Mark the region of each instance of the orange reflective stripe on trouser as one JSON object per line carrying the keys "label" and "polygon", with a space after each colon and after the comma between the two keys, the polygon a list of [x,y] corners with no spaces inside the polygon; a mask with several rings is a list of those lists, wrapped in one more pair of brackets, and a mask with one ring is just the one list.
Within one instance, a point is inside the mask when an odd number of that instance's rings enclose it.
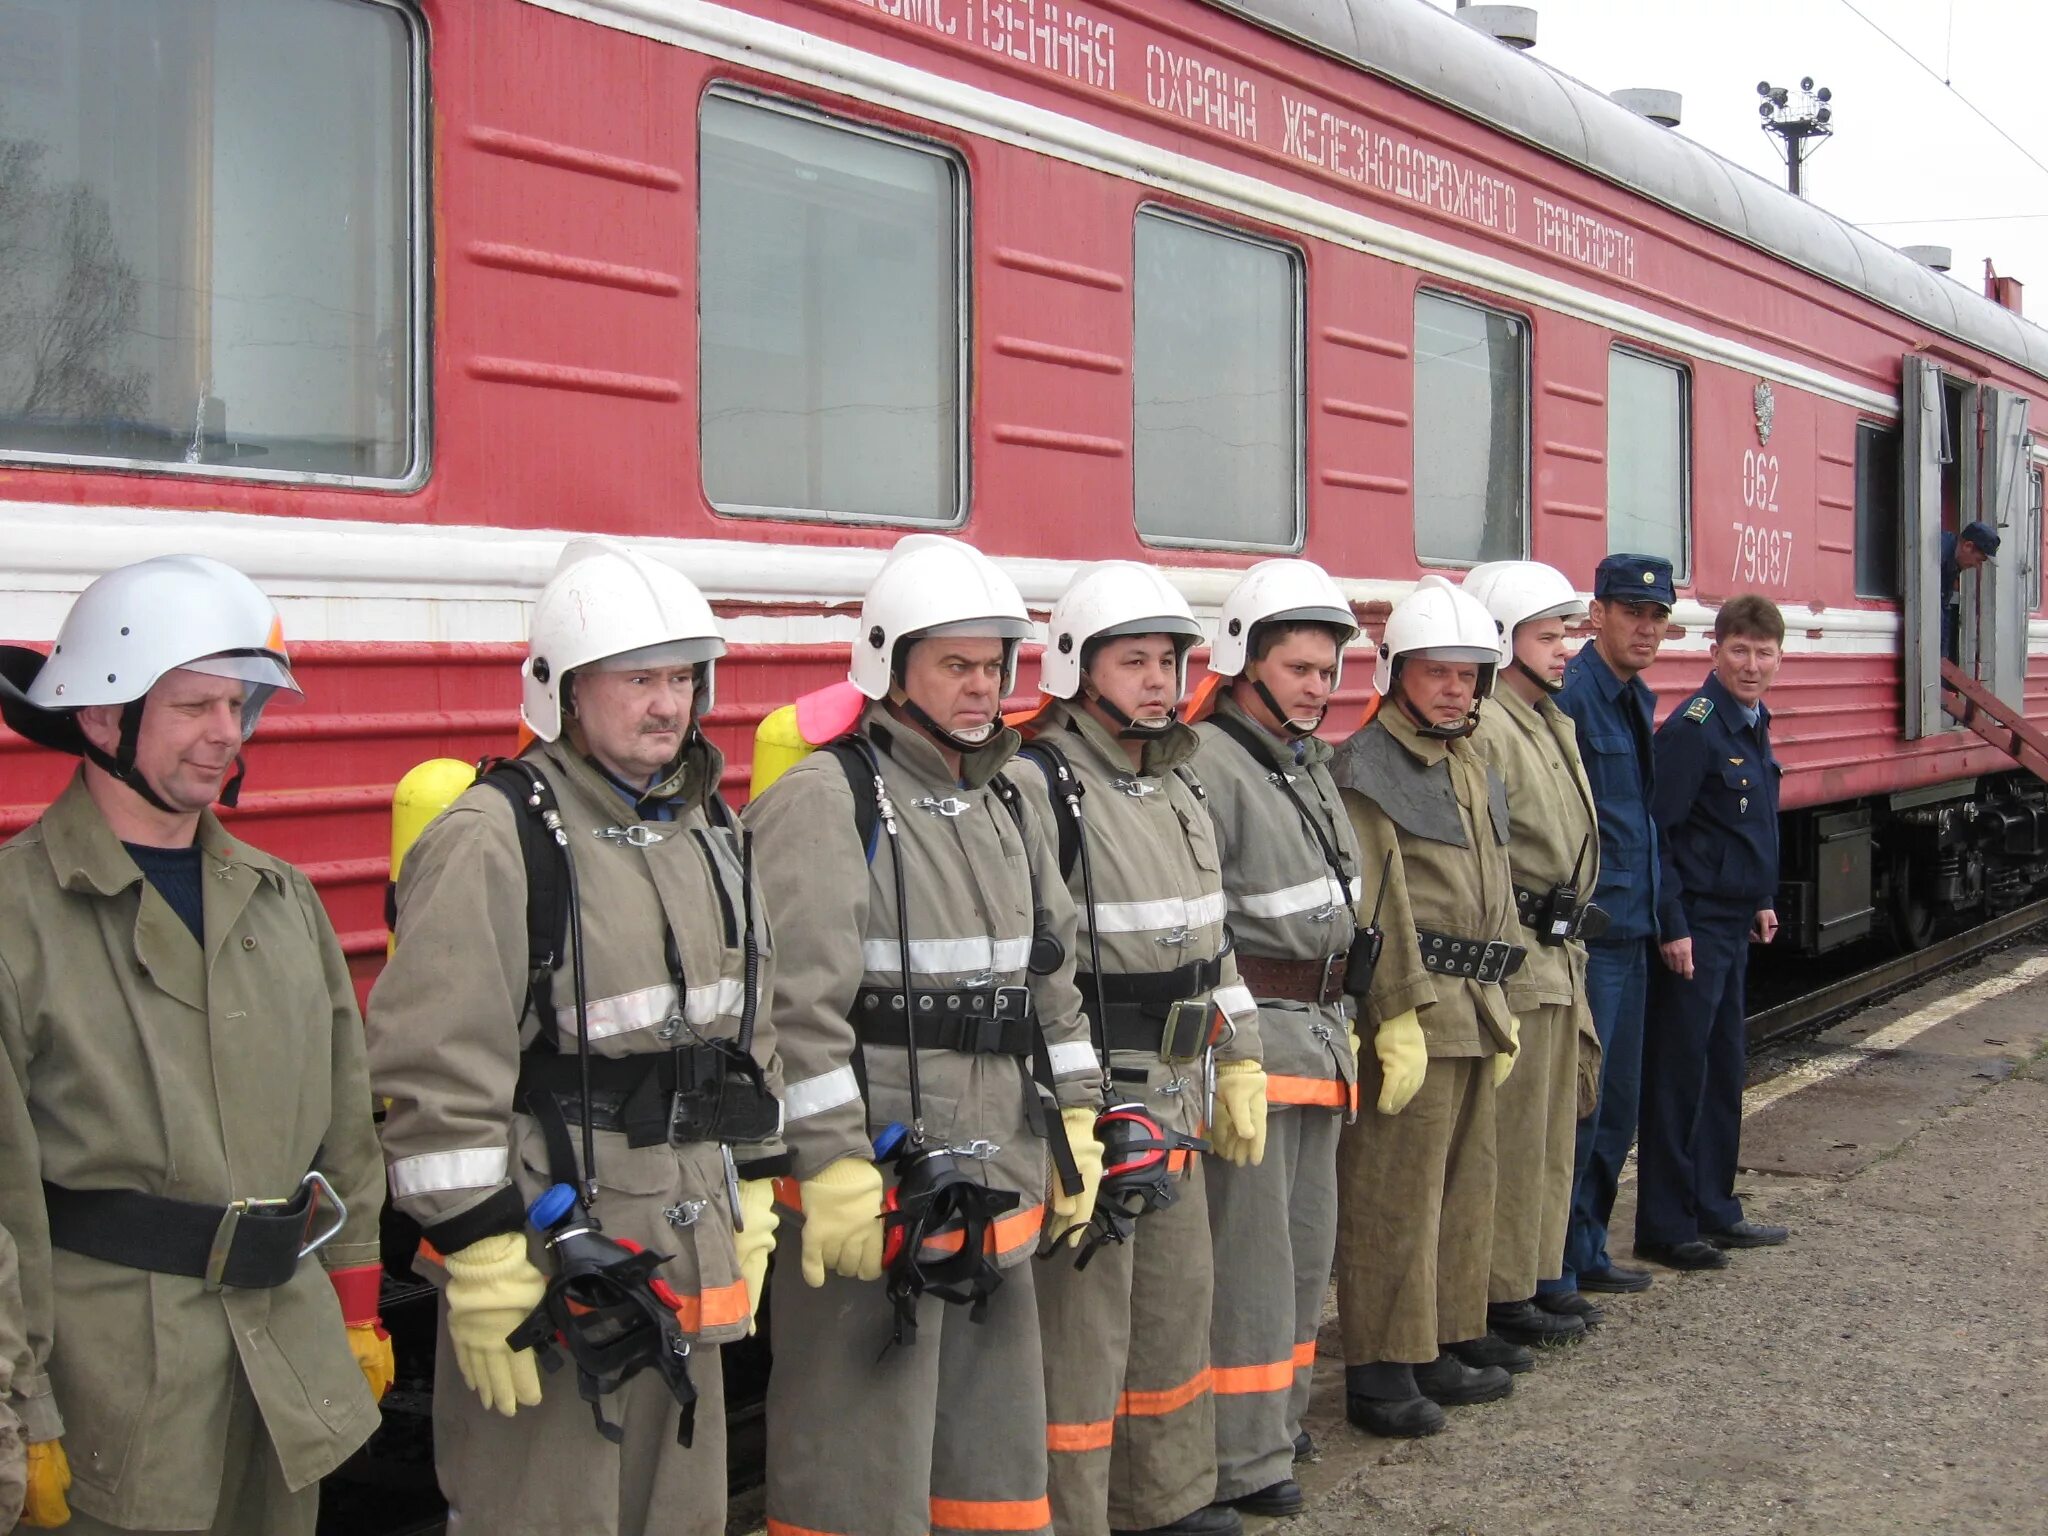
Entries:
{"label": "orange reflective stripe on trouser", "polygon": [[777,1520],[771,1517],[766,1522],[766,1536],[842,1536],[842,1533],[822,1531]]}
{"label": "orange reflective stripe on trouser", "polygon": [[1357,1109],[1357,1089],[1338,1080],[1270,1074],[1266,1077],[1268,1103]]}
{"label": "orange reflective stripe on trouser", "polygon": [[1076,1454],[1087,1453],[1111,1448],[1114,1438],[1114,1419],[1084,1423],[1047,1423],[1047,1446],[1049,1451]]}
{"label": "orange reflective stripe on trouser", "polygon": [[930,1499],[931,1524],[934,1528],[996,1532],[1036,1532],[1051,1526],[1050,1500],[1044,1496],[1024,1501],[944,1499],[935,1496]]}
{"label": "orange reflective stripe on trouser", "polygon": [[[1037,1241],[1044,1222],[1044,1207],[1042,1203],[999,1218],[990,1226],[984,1241],[985,1251],[1000,1256]],[[925,1251],[947,1253],[959,1251],[964,1241],[964,1235],[956,1231],[936,1234],[927,1237],[922,1246]]]}
{"label": "orange reflective stripe on trouser", "polygon": [[1117,1412],[1120,1417],[1139,1417],[1164,1416],[1188,1405],[1211,1391],[1214,1373],[1211,1368],[1204,1368],[1194,1377],[1178,1386],[1162,1390],[1136,1392],[1125,1390],[1120,1397]]}
{"label": "orange reflective stripe on trouser", "polygon": [[694,1334],[747,1321],[751,1311],[751,1303],[746,1283],[743,1279],[722,1287],[680,1296],[676,1314],[679,1323],[685,1333]]}
{"label": "orange reflective stripe on trouser", "polygon": [[1317,1345],[1314,1339],[1296,1343],[1294,1347],[1292,1364],[1295,1370],[1312,1369],[1316,1359]]}
{"label": "orange reflective stripe on trouser", "polygon": [[1214,1392],[1218,1395],[1236,1395],[1291,1390],[1296,1369],[1294,1359],[1239,1367],[1215,1367],[1212,1372]]}

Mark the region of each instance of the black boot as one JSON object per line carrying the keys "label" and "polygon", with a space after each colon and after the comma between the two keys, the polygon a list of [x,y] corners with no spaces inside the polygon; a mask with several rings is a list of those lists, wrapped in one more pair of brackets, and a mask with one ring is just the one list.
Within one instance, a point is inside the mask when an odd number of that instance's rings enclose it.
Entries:
{"label": "black boot", "polygon": [[1198,1508],[1168,1525],[1137,1532],[1117,1530],[1111,1536],[1243,1536],[1243,1524],[1236,1511],[1224,1504],[1210,1504]]}
{"label": "black boot", "polygon": [[1552,1313],[1579,1317],[1589,1331],[1598,1327],[1605,1321],[1606,1315],[1604,1308],[1592,1302],[1579,1291],[1556,1293],[1539,1293],[1535,1300],[1535,1306]]}
{"label": "black boot", "polygon": [[1534,1369],[1535,1358],[1530,1350],[1508,1340],[1498,1333],[1490,1332],[1480,1338],[1448,1344],[1445,1348],[1466,1365],[1475,1369],[1497,1367],[1511,1374],[1520,1374]]}
{"label": "black boot", "polygon": [[1320,1461],[1321,1454],[1309,1432],[1302,1429],[1293,1440],[1293,1460],[1297,1463],[1315,1463]]}
{"label": "black boot", "polygon": [[1452,1353],[1443,1353],[1428,1365],[1415,1367],[1414,1374],[1417,1387],[1426,1398],[1443,1407],[1466,1406],[1494,1401],[1509,1396],[1514,1386],[1508,1371],[1497,1367],[1471,1368]]}
{"label": "black boot", "polygon": [[1292,1478],[1287,1478],[1247,1494],[1217,1501],[1242,1513],[1279,1518],[1300,1514],[1305,1506],[1305,1494],[1300,1484]]}
{"label": "black boot", "polygon": [[1391,1438],[1417,1438],[1441,1432],[1448,1423],[1441,1408],[1419,1392],[1414,1367],[1396,1362],[1379,1362],[1346,1368],[1346,1411],[1349,1422],[1376,1435]]}
{"label": "black boot", "polygon": [[1514,1343],[1539,1347],[1575,1342],[1585,1336],[1586,1324],[1578,1317],[1557,1314],[1538,1307],[1531,1299],[1512,1303],[1490,1303],[1487,1310],[1489,1330]]}

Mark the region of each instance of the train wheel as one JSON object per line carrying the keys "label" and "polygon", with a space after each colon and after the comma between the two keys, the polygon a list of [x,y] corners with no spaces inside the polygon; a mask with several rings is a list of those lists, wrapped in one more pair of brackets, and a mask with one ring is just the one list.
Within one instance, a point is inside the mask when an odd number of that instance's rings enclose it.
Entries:
{"label": "train wheel", "polygon": [[1920,865],[1908,855],[1901,854],[1892,859],[1888,884],[1887,909],[1892,936],[1903,952],[1924,949],[1933,940],[1938,920],[1937,908],[1922,879]]}

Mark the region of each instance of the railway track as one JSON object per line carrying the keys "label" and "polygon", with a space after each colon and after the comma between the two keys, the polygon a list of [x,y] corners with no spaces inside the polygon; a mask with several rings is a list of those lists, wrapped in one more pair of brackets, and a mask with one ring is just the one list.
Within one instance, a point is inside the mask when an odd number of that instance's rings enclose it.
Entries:
{"label": "railway track", "polygon": [[1883,999],[1939,971],[1972,958],[2048,922],[2048,900],[2035,901],[1921,949],[1904,954],[1751,1015],[1746,1022],[1751,1050],[1803,1033],[1814,1032],[1855,1009]]}

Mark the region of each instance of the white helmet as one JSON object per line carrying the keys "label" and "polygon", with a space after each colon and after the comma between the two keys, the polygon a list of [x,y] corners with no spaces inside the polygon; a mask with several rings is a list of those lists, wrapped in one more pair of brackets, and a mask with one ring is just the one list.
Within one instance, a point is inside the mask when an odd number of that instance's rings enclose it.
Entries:
{"label": "white helmet", "polygon": [[1018,644],[1034,632],[1028,612],[1014,581],[981,552],[956,538],[914,533],[898,541],[864,595],[848,678],[868,699],[886,699],[899,669],[905,644],[920,638],[942,634],[983,636],[1004,640],[1003,694],[1014,689]]}
{"label": "white helmet", "polygon": [[1232,678],[1244,672],[1256,628],[1270,622],[1309,622],[1325,624],[1341,631],[1338,646],[1338,681],[1341,677],[1343,649],[1360,630],[1349,602],[1329,574],[1311,560],[1286,558],[1263,561],[1250,567],[1223,603],[1218,631],[1208,665],[1209,672]]}
{"label": "white helmet", "polygon": [[1047,647],[1042,660],[1040,687],[1045,694],[1069,700],[1079,695],[1092,642],[1118,636],[1165,634],[1174,641],[1178,666],[1176,701],[1185,693],[1187,653],[1203,636],[1184,597],[1158,569],[1131,561],[1110,560],[1082,567],[1051,610]]}
{"label": "white helmet", "polygon": [[[182,669],[242,681],[250,686],[240,715],[243,739],[252,734],[270,696],[278,690],[301,691],[291,673],[277,608],[247,576],[220,561],[197,555],[167,555],[121,567],[95,580],[82,592],[66,616],[49,657],[23,647],[0,647],[0,696],[9,726],[41,745],[87,758],[164,810],[168,809],[133,767],[141,716],[140,702],[166,673]],[[118,750],[110,755],[93,746],[78,727],[74,711],[93,705],[136,705],[124,713]],[[238,773],[221,798],[231,806],[241,778]]]}
{"label": "white helmet", "polygon": [[1393,606],[1383,630],[1375,675],[1375,689],[1384,696],[1391,694],[1396,662],[1405,657],[1479,664],[1475,702],[1489,697],[1502,656],[1501,627],[1483,604],[1436,573],[1422,576],[1412,591]]}
{"label": "white helmet", "polygon": [[1539,618],[1556,617],[1576,618],[1585,616],[1588,607],[1568,578],[1552,566],[1536,561],[1496,561],[1475,566],[1465,576],[1461,590],[1481,602],[1503,629],[1503,661],[1512,661],[1513,636],[1520,625]]}
{"label": "white helmet", "polygon": [[562,732],[562,687],[573,670],[604,661],[653,667],[691,664],[697,669],[693,725],[715,702],[714,665],[727,646],[709,605],[692,582],[675,569],[612,540],[592,537],[573,540],[563,548],[554,574],[539,596],[533,617],[528,656],[522,667],[522,718],[538,739],[554,742]]}

